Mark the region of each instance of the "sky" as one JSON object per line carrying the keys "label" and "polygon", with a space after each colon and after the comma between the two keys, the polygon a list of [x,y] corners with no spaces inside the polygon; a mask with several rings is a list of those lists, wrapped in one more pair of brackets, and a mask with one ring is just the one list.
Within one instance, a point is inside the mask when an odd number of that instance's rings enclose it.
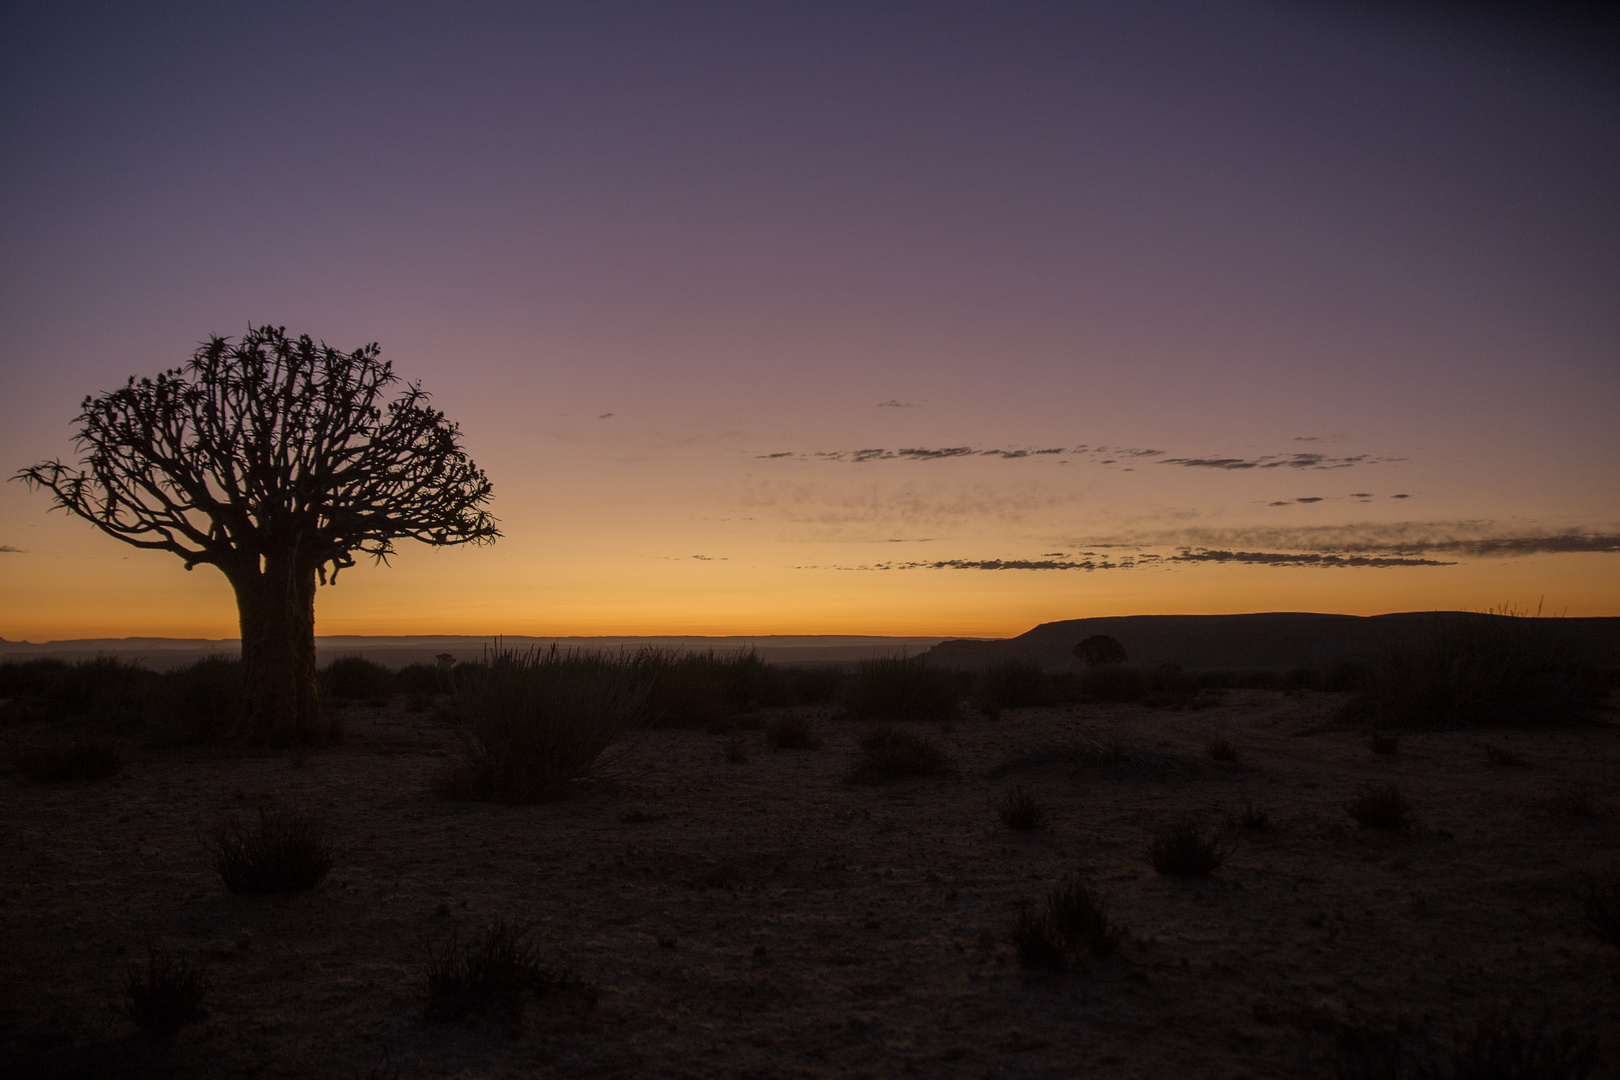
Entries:
{"label": "sky", "polygon": [[[317,634],[859,634],[1009,636],[1051,619],[1147,613],[1489,609],[1620,616],[1620,55],[1611,24],[1528,5],[1289,3],[592,3],[9,4],[0,9],[0,247],[0,473],[76,454],[73,423],[82,399],[183,364],[204,338],[271,322],[346,350],[377,341],[397,374],[428,389],[493,483],[502,538],[491,547],[403,547],[389,565],[351,568],[317,598]],[[236,608],[222,574],[118,543],[18,482],[0,484],[0,637],[235,636]]]}

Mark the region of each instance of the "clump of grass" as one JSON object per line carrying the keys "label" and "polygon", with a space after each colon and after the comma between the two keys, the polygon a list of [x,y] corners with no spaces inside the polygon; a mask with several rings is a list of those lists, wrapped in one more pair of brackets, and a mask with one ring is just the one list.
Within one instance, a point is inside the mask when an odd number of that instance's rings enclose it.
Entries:
{"label": "clump of grass", "polygon": [[766,726],[765,733],[772,745],[780,749],[816,749],[821,745],[820,740],[813,735],[809,723],[803,716],[790,714],[774,718]]}
{"label": "clump of grass", "polygon": [[1528,761],[1521,755],[1491,743],[1481,743],[1488,765],[1494,767],[1528,767]]}
{"label": "clump of grass", "polygon": [[1273,825],[1266,810],[1255,807],[1252,800],[1245,798],[1240,813],[1229,817],[1229,823],[1231,827],[1253,832],[1266,832],[1272,829]]}
{"label": "clump of grass", "polygon": [[1233,763],[1238,760],[1239,754],[1235,747],[1225,739],[1217,738],[1207,743],[1206,750],[1210,758],[1218,762],[1227,763]]}
{"label": "clump of grass", "polygon": [[848,776],[849,781],[855,783],[878,783],[888,780],[935,775],[952,770],[953,762],[932,739],[894,728],[879,728],[861,741],[861,755]]}
{"label": "clump of grass", "polygon": [[586,774],[616,737],[645,722],[648,687],[631,660],[549,649],[514,650],[497,647],[487,652],[483,663],[458,668],[454,677],[454,710],[462,719],[466,758],[442,775],[435,789],[441,797],[523,804],[558,797],[570,782]]}
{"label": "clump of grass", "polygon": [[1020,784],[1008,792],[997,808],[999,818],[1007,828],[1022,832],[1041,830],[1049,826],[1049,816],[1045,806]]}
{"label": "clump of grass", "polygon": [[1059,881],[1049,892],[1042,907],[1038,911],[1028,904],[1022,907],[1013,927],[1012,938],[1019,964],[1032,969],[1062,972],[1084,951],[1101,960],[1113,954],[1125,936],[1124,930],[1113,924],[1106,901],[1077,874],[1071,874]]}
{"label": "clump of grass", "polygon": [[107,779],[117,774],[125,764],[117,745],[105,740],[82,738],[68,743],[38,746],[18,751],[13,758],[14,767],[31,781],[42,783],[59,783]]}
{"label": "clump of grass", "polygon": [[1381,756],[1393,756],[1398,752],[1400,739],[1397,733],[1379,729],[1375,729],[1369,733],[1368,740],[1369,749],[1375,754]]}
{"label": "clump of grass", "polygon": [[1545,621],[1506,608],[1484,613],[1466,613],[1436,617],[1415,642],[1392,648],[1375,676],[1365,683],[1345,706],[1349,715],[1391,725],[1421,727],[1497,726],[1544,726],[1576,720],[1600,704],[1607,690],[1600,667]]}
{"label": "clump of grass", "polygon": [[1148,857],[1157,871],[1168,876],[1197,877],[1206,876],[1223,865],[1229,853],[1217,838],[1203,835],[1196,823],[1187,818],[1159,829],[1153,836],[1148,849]]}
{"label": "clump of grass", "polygon": [[1525,1032],[1510,1017],[1494,1009],[1484,1016],[1470,1035],[1456,1037],[1450,1059],[1453,1077],[1516,1080],[1579,1080],[1590,1075],[1596,1060],[1597,1047],[1593,1039],[1579,1032],[1567,1031],[1554,1035],[1546,1034],[1541,1024]]}
{"label": "clump of grass", "polygon": [[875,657],[860,661],[844,685],[843,703],[850,714],[857,718],[911,721],[948,719],[964,693],[970,676],[965,673],[930,665],[925,656]]}
{"label": "clump of grass", "polygon": [[1611,875],[1606,878],[1593,877],[1588,879],[1584,910],[1589,930],[1599,940],[1611,946],[1620,947],[1620,875]]}
{"label": "clump of grass", "polygon": [[256,827],[246,825],[232,817],[216,829],[211,844],[212,866],[231,892],[253,894],[271,894],[313,888],[334,865],[334,854],[324,822],[314,815],[295,811],[260,808]]}
{"label": "clump of grass", "polygon": [[1390,783],[1382,785],[1367,785],[1346,805],[1346,813],[1363,828],[1392,832],[1410,832],[1414,826],[1412,814],[1404,793],[1399,784]]}
{"label": "clump of grass", "polygon": [[731,763],[745,763],[748,759],[747,741],[740,735],[734,735],[721,741],[721,750],[724,760]]}
{"label": "clump of grass", "polygon": [[146,964],[131,963],[126,972],[127,1015],[152,1039],[162,1041],[171,1040],[181,1027],[204,1020],[206,1013],[203,1002],[212,985],[203,966],[184,957],[176,958],[152,949]]}
{"label": "clump of grass", "polygon": [[424,1011],[428,1020],[440,1022],[463,1020],[494,1009],[510,1014],[520,1009],[524,995],[569,991],[581,993],[588,1005],[594,1003],[594,992],[575,974],[542,964],[528,927],[497,917],[475,941],[462,943],[456,929],[442,952],[430,951],[424,996]]}

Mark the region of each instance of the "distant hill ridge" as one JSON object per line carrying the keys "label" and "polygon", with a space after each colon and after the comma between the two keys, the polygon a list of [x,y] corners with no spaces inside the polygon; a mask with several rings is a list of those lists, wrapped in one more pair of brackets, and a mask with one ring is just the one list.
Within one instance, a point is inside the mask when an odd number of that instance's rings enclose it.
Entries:
{"label": "distant hill ridge", "polygon": [[[1009,660],[1031,661],[1052,670],[1078,670],[1081,666],[1072,653],[1073,645],[1093,635],[1110,635],[1123,645],[1133,666],[1155,667],[1171,662],[1189,670],[1286,670],[1296,668],[1327,668],[1342,662],[1375,660],[1390,645],[1415,638],[1434,619],[1464,615],[1460,612],[1413,612],[1366,616],[1312,613],[1275,612],[1227,615],[1148,615],[1087,618],[1044,623],[1011,640],[945,640],[928,651],[930,661],[941,665],[979,669]],[[1538,618],[1531,620],[1611,659],[1620,656],[1620,617]]]}

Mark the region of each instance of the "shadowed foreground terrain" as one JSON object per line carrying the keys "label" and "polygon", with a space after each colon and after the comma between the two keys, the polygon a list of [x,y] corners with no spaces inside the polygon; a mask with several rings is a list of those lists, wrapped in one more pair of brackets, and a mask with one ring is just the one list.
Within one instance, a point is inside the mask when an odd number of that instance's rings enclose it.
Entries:
{"label": "shadowed foreground terrain", "polygon": [[[1611,708],[1595,724],[1550,731],[1403,732],[1394,755],[1375,755],[1364,732],[1334,725],[1341,694],[1236,689],[1198,712],[1095,702],[904,725],[954,758],[955,772],[878,784],[845,783],[861,739],[877,726],[801,708],[820,747],[777,750],[759,729],[728,739],[691,730],[641,730],[619,745],[605,774],[563,800],[522,807],[440,801],[429,789],[459,744],[457,730],[400,704],[352,708],[344,744],[301,757],[144,750],[112,781],[46,785],[0,775],[0,1060],[15,1074],[286,1077],[683,1076],[1367,1076],[1448,1075],[1451,1050],[1492,1011],[1521,1030],[1594,1035],[1600,1076],[1613,1076],[1620,1005],[1620,952],[1587,933],[1585,876],[1620,870],[1620,731]],[[585,979],[595,995],[556,995],[469,1023],[428,1023],[422,997],[430,954],[498,919],[531,924],[541,960]],[[272,898],[230,894],[210,867],[204,841],[217,824],[263,804],[320,813],[331,824],[337,864],[314,890]],[[1079,870],[1128,935],[1115,953],[1056,974],[1021,967],[1010,937],[1020,908]],[[126,968],[151,946],[207,963],[209,1016],[165,1049],[150,1046],[121,1012]],[[1209,877],[1182,879],[1156,873],[1145,853],[1155,830],[1184,818],[1223,836],[1230,858]],[[1415,828],[1388,832],[1359,827],[1345,807],[1369,786],[1395,783],[1411,804]],[[1047,829],[1015,833],[995,809],[1017,785],[1045,808]]]}

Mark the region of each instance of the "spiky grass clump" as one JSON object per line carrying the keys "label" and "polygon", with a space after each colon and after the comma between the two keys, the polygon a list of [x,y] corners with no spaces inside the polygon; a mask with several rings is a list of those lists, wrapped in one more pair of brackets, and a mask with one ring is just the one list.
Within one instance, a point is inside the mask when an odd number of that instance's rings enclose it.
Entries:
{"label": "spiky grass clump", "polygon": [[950,758],[933,740],[894,728],[881,728],[869,734],[861,742],[861,755],[848,776],[851,783],[879,783],[888,780],[936,775],[951,770],[954,766]]}
{"label": "spiky grass clump", "polygon": [[1365,786],[1346,806],[1346,813],[1363,828],[1381,831],[1403,833],[1412,831],[1415,825],[1410,806],[1401,787],[1393,783]]}
{"label": "spiky grass clump", "polygon": [[125,762],[117,746],[105,740],[82,738],[63,744],[35,746],[15,753],[13,763],[15,768],[30,780],[40,783],[59,783],[107,779],[120,772]]}
{"label": "spiky grass clump", "polygon": [[1107,903],[1079,874],[1070,874],[1058,882],[1049,892],[1038,912],[1029,904],[1021,908],[1013,929],[1012,940],[1020,964],[1028,968],[1060,972],[1066,970],[1083,951],[1100,960],[1114,954],[1126,932],[1112,922]]}
{"label": "spiky grass clump", "polygon": [[529,994],[541,995],[562,990],[577,990],[587,997],[587,1003],[594,1000],[589,987],[572,973],[542,964],[529,927],[497,917],[476,940],[463,943],[456,929],[442,952],[430,951],[424,996],[424,1013],[429,1020],[441,1023],[462,1020],[494,1010],[510,1014],[520,1009],[524,997]]}
{"label": "spiky grass clump", "polygon": [[487,652],[483,663],[458,670],[454,678],[454,709],[464,722],[466,758],[443,775],[435,789],[442,797],[521,804],[558,797],[570,782],[588,773],[608,746],[623,733],[646,723],[648,687],[631,660],[551,649],[518,651],[497,647]]}
{"label": "spiky grass clump", "polygon": [[231,817],[216,829],[211,844],[212,865],[230,891],[249,894],[271,894],[309,889],[318,884],[334,864],[335,858],[324,821],[315,815],[295,811],[260,808],[256,828]]}
{"label": "spiky grass clump", "polygon": [[176,958],[152,949],[145,965],[131,963],[126,972],[127,1014],[154,1040],[165,1041],[172,1039],[181,1027],[204,1020],[206,1013],[203,1003],[211,986],[206,970],[203,966],[184,957]]}
{"label": "spiky grass clump", "polygon": [[766,726],[765,733],[772,745],[780,749],[815,749],[820,747],[821,743],[814,735],[807,720],[802,716],[790,714],[774,718]]}
{"label": "spiky grass clump", "polygon": [[1269,815],[1264,809],[1256,807],[1250,799],[1245,798],[1240,812],[1228,818],[1230,827],[1252,832],[1269,832],[1274,827]]}
{"label": "spiky grass clump", "polygon": [[1035,796],[1020,785],[1009,791],[997,807],[998,817],[1007,828],[1022,832],[1036,831],[1048,827],[1050,820],[1046,808]]}
{"label": "spiky grass clump", "polygon": [[1153,836],[1148,849],[1148,857],[1157,871],[1168,876],[1189,877],[1205,877],[1225,863],[1229,853],[1217,838],[1204,836],[1195,822],[1184,819],[1159,829]]}
{"label": "spiky grass clump", "polygon": [[932,666],[923,655],[910,657],[898,656],[870,658],[860,661],[844,685],[844,705],[855,718],[910,721],[948,719],[966,689],[970,676],[958,671]]}
{"label": "spiky grass clump", "polygon": [[1217,738],[1209,741],[1206,745],[1206,751],[1211,759],[1224,763],[1235,763],[1239,756],[1238,752],[1228,740]]}
{"label": "spiky grass clump", "polygon": [[1350,716],[1398,726],[1423,727],[1501,726],[1545,726],[1576,720],[1600,704],[1606,689],[1600,668],[1545,621],[1504,608],[1489,612],[1436,616],[1416,642],[1391,649],[1377,674],[1359,689],[1346,707]]}

